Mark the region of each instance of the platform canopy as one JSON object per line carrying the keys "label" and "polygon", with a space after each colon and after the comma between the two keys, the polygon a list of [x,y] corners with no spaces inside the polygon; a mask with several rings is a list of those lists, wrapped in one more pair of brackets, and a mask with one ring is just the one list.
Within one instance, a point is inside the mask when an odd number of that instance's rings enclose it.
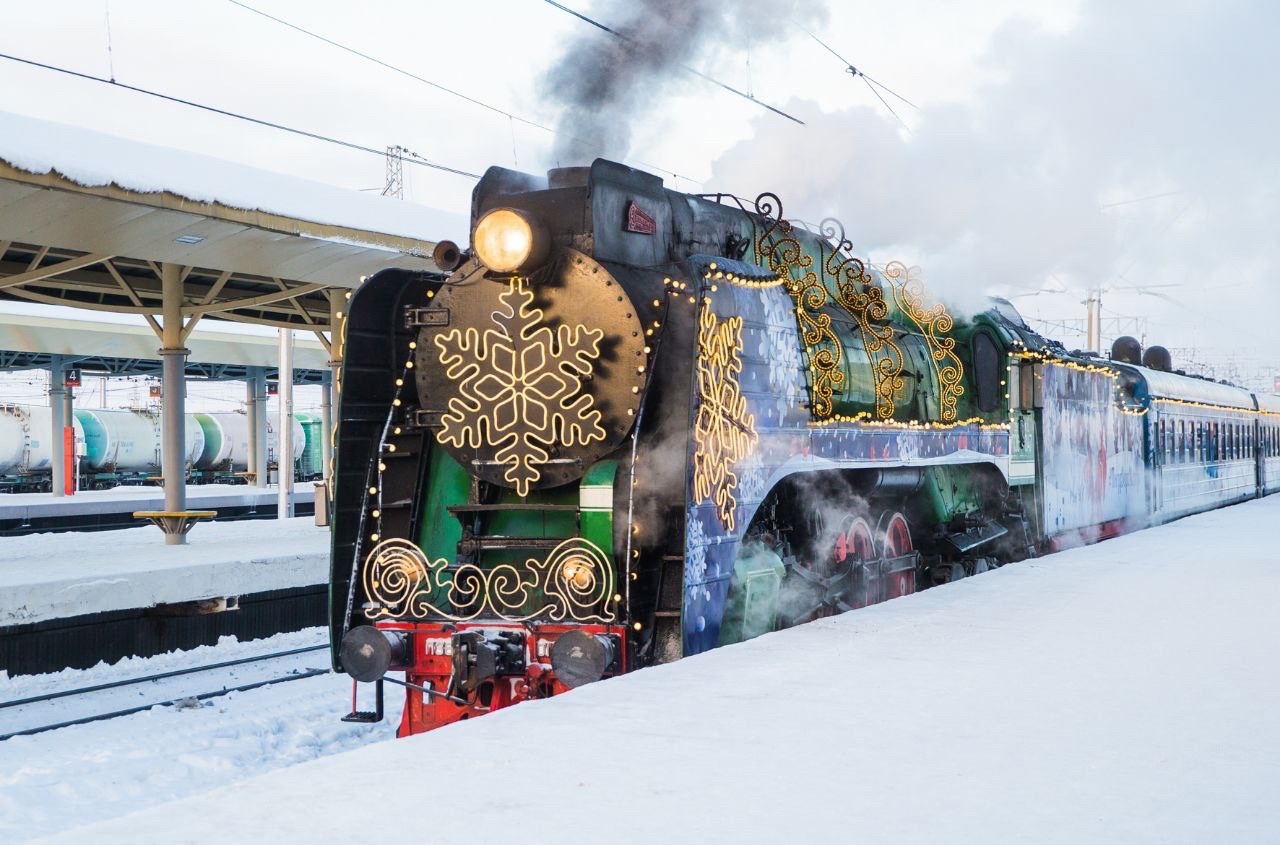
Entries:
{"label": "platform canopy", "polygon": [[435,270],[428,256],[437,239],[465,237],[465,219],[428,207],[238,165],[215,158],[127,140],[78,128],[0,112],[0,298],[154,316],[161,311],[161,268],[175,267],[182,283],[183,315],[191,324],[206,317],[318,331],[328,330],[331,300],[325,289],[356,287],[361,278],[388,267]]}
{"label": "platform canopy", "polygon": [[[7,314],[0,314],[0,370],[50,369],[55,365],[96,374],[126,376],[159,376],[162,368],[153,331],[147,327],[94,321]],[[279,346],[274,337],[196,330],[187,339],[186,377],[210,380],[245,380],[256,367],[269,379],[278,378]],[[330,355],[318,340],[297,339],[293,350],[294,384],[320,384],[326,379]]]}

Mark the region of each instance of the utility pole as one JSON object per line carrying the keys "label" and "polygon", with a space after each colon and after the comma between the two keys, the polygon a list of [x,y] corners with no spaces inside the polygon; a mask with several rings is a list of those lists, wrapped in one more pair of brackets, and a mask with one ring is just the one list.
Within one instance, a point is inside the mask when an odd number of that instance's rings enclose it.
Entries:
{"label": "utility pole", "polygon": [[1088,350],[1097,353],[1101,353],[1101,289],[1093,288],[1088,291],[1086,302],[1087,310],[1087,329],[1086,344]]}
{"label": "utility pole", "polygon": [[403,200],[404,196],[403,167],[403,155],[405,151],[402,146],[386,146],[386,171],[385,184],[382,192],[382,196],[388,196]]}

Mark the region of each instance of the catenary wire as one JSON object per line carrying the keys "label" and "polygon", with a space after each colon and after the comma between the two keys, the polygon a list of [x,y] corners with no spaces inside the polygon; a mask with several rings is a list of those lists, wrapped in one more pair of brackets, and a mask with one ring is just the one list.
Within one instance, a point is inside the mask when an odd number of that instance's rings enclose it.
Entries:
{"label": "catenary wire", "polygon": [[[231,4],[343,51],[373,63],[383,68],[419,82],[496,114],[506,117],[510,121],[513,146],[513,161],[519,162],[515,147],[515,122],[556,135],[565,134],[555,128],[491,104],[407,70],[377,57],[332,39],[287,20],[263,11],[239,0],[226,0]],[[648,169],[663,172],[678,180],[683,180],[700,185],[700,181],[667,168],[637,159],[636,163]]]}
{"label": "catenary wire", "polygon": [[[25,65],[154,97],[167,101],[320,141],[376,155],[385,159],[386,151],[259,118],[216,107],[90,74],[5,53],[0,53],[0,58]],[[421,157],[409,158],[410,163],[449,173],[474,179],[481,178],[478,174],[434,162]]]}
{"label": "catenary wire", "polygon": [[[687,72],[738,96],[748,100],[782,117],[804,126],[805,122],[780,109],[708,75],[686,64],[680,63],[679,67]],[[629,37],[593,19],[554,0],[543,0],[548,4],[629,44],[635,43]]]}

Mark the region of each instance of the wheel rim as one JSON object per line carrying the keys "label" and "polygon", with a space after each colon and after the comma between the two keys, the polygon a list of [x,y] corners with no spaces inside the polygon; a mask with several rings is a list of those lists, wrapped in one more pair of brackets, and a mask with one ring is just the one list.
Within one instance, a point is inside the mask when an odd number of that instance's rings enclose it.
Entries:
{"label": "wheel rim", "polygon": [[895,512],[891,515],[886,515],[887,519],[882,518],[883,529],[880,533],[882,537],[882,555],[886,558],[898,557],[914,550],[909,527],[906,520],[900,512]]}
{"label": "wheel rim", "polygon": [[[887,559],[906,555],[914,550],[908,523],[899,511],[883,515],[879,524],[883,529],[878,533],[881,538],[882,556]],[[895,598],[915,592],[914,573],[898,572],[886,576],[884,598]]]}
{"label": "wheel rim", "polygon": [[860,517],[851,517],[846,519],[835,539],[834,550],[835,563],[846,563],[854,561],[865,561],[874,557],[874,549],[873,534],[867,521]]}

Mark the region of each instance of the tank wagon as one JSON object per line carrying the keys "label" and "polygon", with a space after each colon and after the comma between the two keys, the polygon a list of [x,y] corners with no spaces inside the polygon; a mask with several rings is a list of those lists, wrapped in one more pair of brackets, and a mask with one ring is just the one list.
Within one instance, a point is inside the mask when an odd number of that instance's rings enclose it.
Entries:
{"label": "tank wagon", "polygon": [[[123,484],[142,484],[154,479],[160,474],[161,430],[159,412],[148,410],[107,410],[76,408],[73,415],[80,489],[102,489]],[[193,483],[244,483],[248,462],[248,418],[240,412],[192,413],[186,415],[184,460],[188,468],[188,480]],[[52,455],[50,447],[51,412],[48,406],[0,405],[0,489],[15,492],[49,490]],[[314,467],[301,465],[309,447],[318,452],[319,423],[304,425],[297,416],[293,423],[293,462],[297,481],[313,477]],[[278,449],[277,420],[267,419],[268,465],[276,466]],[[318,441],[312,448],[307,442],[308,436]]]}

